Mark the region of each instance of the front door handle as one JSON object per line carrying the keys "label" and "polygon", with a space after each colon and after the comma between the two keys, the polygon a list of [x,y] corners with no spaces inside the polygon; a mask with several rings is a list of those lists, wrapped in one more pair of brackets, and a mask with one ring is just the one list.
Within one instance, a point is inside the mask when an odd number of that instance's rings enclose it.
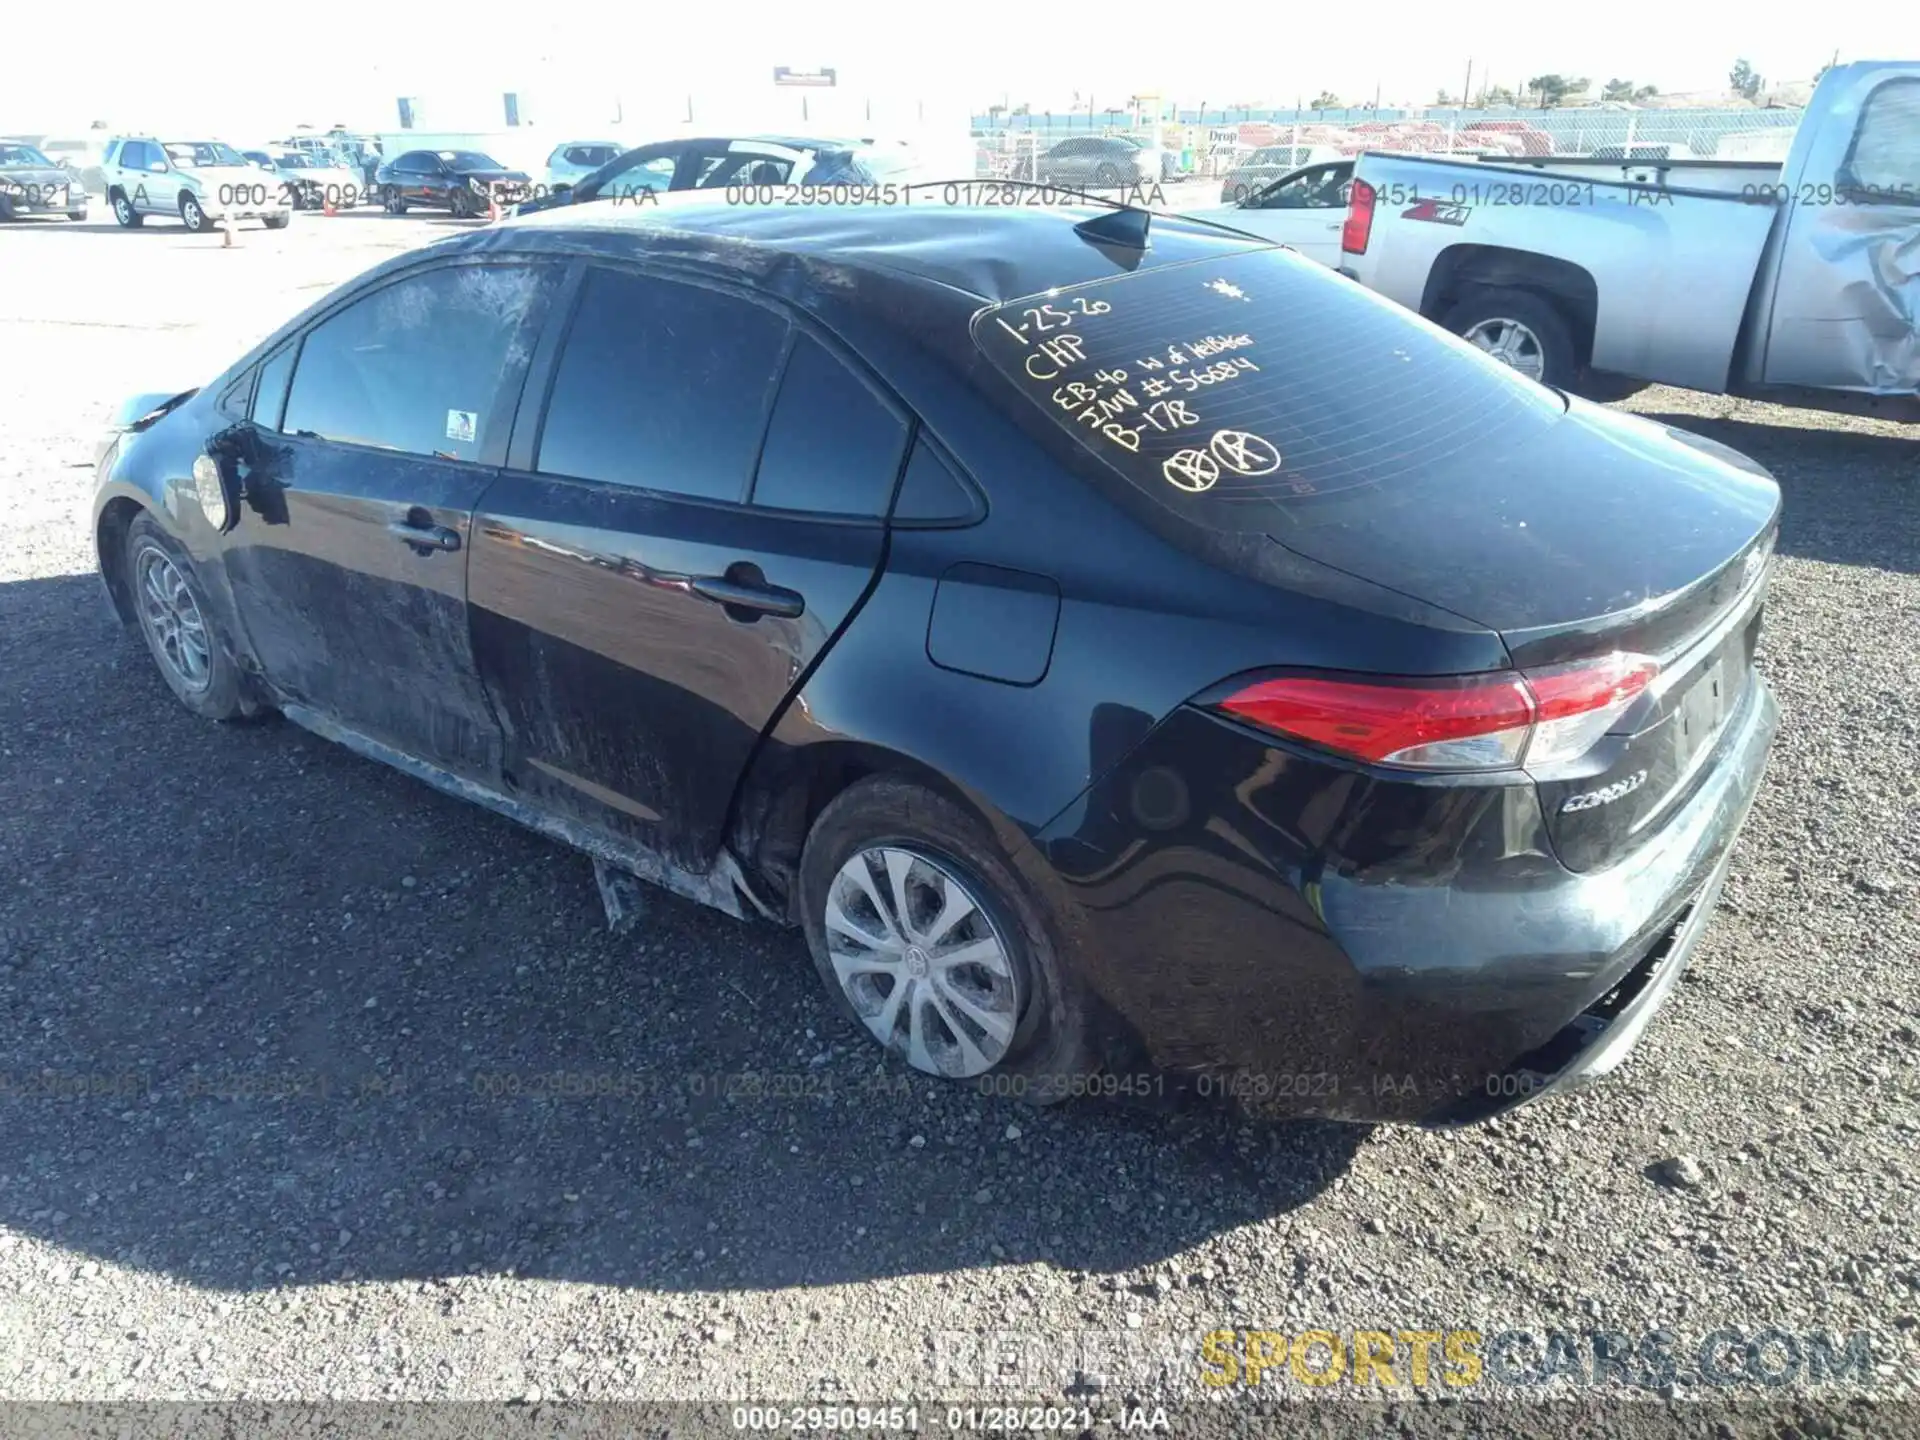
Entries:
{"label": "front door handle", "polygon": [[[797,592],[766,583],[754,566],[734,566],[723,576],[691,577],[688,582],[689,589],[701,597],[726,608],[734,618],[750,621],[763,614],[789,619],[797,618],[804,613],[804,597]],[[738,574],[741,570],[751,571],[750,575]]]}
{"label": "front door handle", "polygon": [[425,550],[457,551],[461,544],[459,533],[451,528],[426,523],[418,524],[407,521],[395,521],[388,524],[387,529],[389,534],[407,544]]}

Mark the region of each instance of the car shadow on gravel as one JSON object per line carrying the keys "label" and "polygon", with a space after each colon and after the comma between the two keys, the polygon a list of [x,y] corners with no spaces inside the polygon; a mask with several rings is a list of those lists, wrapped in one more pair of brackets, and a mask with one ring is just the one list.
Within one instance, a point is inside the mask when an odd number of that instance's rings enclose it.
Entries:
{"label": "car shadow on gravel", "polygon": [[504,1273],[678,1291],[818,1285],[1037,1260],[1084,1271],[1140,1273],[1212,1237],[1305,1203],[1344,1173],[1366,1131],[1340,1126],[1254,1123],[1203,1103],[1084,1102],[1042,1111],[887,1067],[830,1009],[796,936],[732,921],[657,892],[633,934],[609,934],[586,860],[281,722],[222,728],[193,719],[171,700],[143,651],[109,618],[92,575],[0,585],[0,632],[9,637],[10,677],[0,699],[0,1226],[96,1259],[232,1291],[333,1281]]}
{"label": "car shadow on gravel", "polygon": [[1900,435],[1836,428],[1847,421],[1837,419],[1821,429],[1673,413],[1640,412],[1649,420],[1689,430],[1737,449],[1771,470],[1782,487],[1784,509],[1779,551],[1785,555],[1837,564],[1868,566],[1895,572],[1920,573],[1920,426]]}

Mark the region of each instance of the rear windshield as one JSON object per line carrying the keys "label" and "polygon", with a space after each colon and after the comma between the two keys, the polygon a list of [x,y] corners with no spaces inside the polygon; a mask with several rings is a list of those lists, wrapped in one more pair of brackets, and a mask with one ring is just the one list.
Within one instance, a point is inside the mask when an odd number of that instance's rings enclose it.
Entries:
{"label": "rear windshield", "polygon": [[987,308],[973,322],[974,341],[1000,371],[1116,474],[1186,520],[1223,532],[1275,532],[1323,518],[1351,519],[1354,499],[1411,486],[1440,461],[1468,450],[1491,457],[1538,434],[1565,413],[1562,398],[1367,290],[1289,252],[1273,249],[1142,270]]}

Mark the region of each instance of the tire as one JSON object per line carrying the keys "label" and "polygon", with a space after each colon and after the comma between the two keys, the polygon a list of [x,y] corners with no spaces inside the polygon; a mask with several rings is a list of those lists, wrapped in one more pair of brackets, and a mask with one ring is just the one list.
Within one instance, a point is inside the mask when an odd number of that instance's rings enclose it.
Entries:
{"label": "tire", "polygon": [[462,188],[451,191],[448,198],[448,206],[450,214],[453,218],[462,219],[472,218],[476,213],[476,199],[469,190]]}
{"label": "tire", "polygon": [[1099,187],[1116,188],[1120,183],[1120,174],[1115,166],[1103,163],[1096,170],[1094,176],[1094,184]]}
{"label": "tire", "polygon": [[262,219],[265,228],[272,230],[281,230],[287,228],[292,218],[291,213],[264,215]]}
{"label": "tire", "polygon": [[134,208],[130,199],[123,191],[115,191],[109,197],[116,221],[123,228],[140,228],[145,218]]}
{"label": "tire", "polygon": [[[229,721],[252,717],[259,709],[245,697],[242,677],[207,602],[205,591],[186,553],[149,514],[135,517],[127,530],[125,574],[142,636],[163,680],[187,709],[208,720]],[[194,627],[181,617],[188,606],[198,618],[199,645],[193,642]],[[192,657],[204,651],[204,663],[195,665]],[[175,587],[187,597],[184,606]]]}
{"label": "tire", "polygon": [[[1090,1007],[1059,961],[1055,927],[1044,905],[1018,874],[988,827],[954,803],[917,784],[893,777],[874,777],[855,783],[828,805],[812,827],[800,864],[799,891],[803,927],[817,971],[835,1005],[853,1026],[919,1072],[1044,1104],[1079,1093],[1072,1081],[1092,1071]],[[894,929],[891,872],[897,856],[908,896],[906,936]],[[957,916],[944,936],[928,934],[957,891],[974,905]],[[842,870],[881,850],[889,853],[865,873],[874,888],[864,889]],[[963,950],[987,957],[944,969],[939,958]],[[848,922],[878,943],[865,946],[847,937]],[[842,924],[829,930],[828,902],[835,901]],[[835,958],[854,961],[844,986]]]}
{"label": "tire", "polygon": [[1471,293],[1448,312],[1442,322],[1447,328],[1536,380],[1556,388],[1571,389],[1579,377],[1580,365],[1571,330],[1564,316],[1553,304],[1532,292],[1506,288],[1488,288]]}
{"label": "tire", "polygon": [[88,212],[84,210],[75,211],[71,210],[66,213],[66,217],[70,222],[83,223],[88,219]]}
{"label": "tire", "polygon": [[182,222],[188,230],[198,233],[211,232],[215,227],[213,221],[196,197],[189,192],[183,192],[179,198],[178,207]]}
{"label": "tire", "polygon": [[407,213],[408,205],[395,186],[387,186],[383,193],[383,204],[387,213],[401,217]]}

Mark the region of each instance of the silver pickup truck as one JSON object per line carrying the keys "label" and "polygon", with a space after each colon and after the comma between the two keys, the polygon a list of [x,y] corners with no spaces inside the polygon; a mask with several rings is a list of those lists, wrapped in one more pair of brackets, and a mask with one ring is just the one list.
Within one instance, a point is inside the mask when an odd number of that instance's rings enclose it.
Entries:
{"label": "silver pickup truck", "polygon": [[1358,159],[1342,239],[1341,273],[1466,337],[1524,372],[1558,387],[1618,392],[1624,379],[1777,399],[1793,404],[1920,418],[1920,62],[1859,62],[1828,70],[1809,101],[1784,163],[1711,159],[1521,159],[1486,162],[1369,152]]}

